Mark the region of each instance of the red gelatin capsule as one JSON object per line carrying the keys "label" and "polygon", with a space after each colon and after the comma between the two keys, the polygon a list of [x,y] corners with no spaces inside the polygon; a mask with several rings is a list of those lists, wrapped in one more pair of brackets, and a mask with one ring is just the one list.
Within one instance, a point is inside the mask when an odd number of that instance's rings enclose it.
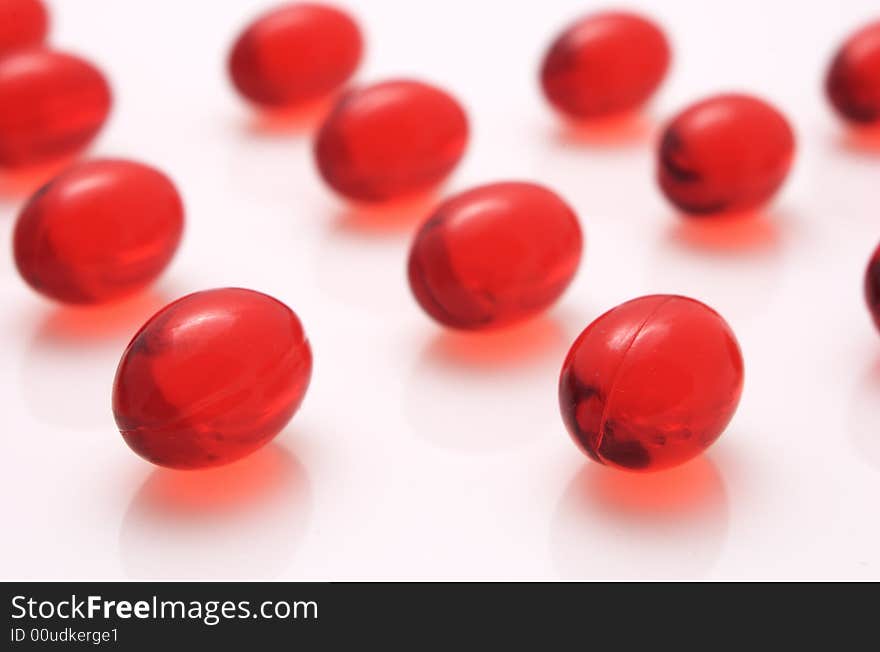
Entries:
{"label": "red gelatin capsule", "polygon": [[181,238],[183,223],[183,205],[175,187],[164,174],[148,166],[125,160],[95,160],[78,164],[65,171],[36,192],[19,215],[14,234],[14,254],[16,264],[22,276],[34,289],[56,300],[72,303],[96,303],[115,299],[141,289],[157,277],[173,257]]}
{"label": "red gelatin capsule", "polygon": [[875,250],[869,262],[865,273],[864,284],[864,292],[866,301],[873,320],[879,331],[880,329],[880,245]]}
{"label": "red gelatin capsule", "polygon": [[283,429],[299,407],[309,384],[312,364],[311,350],[299,320],[291,308],[271,297],[248,289],[226,288],[193,293],[168,305],[147,321],[125,350],[116,373],[113,391],[113,413],[124,440],[137,454],[156,464],[183,470],[227,464],[247,455],[269,442]]}
{"label": "red gelatin capsule", "polygon": [[388,81],[348,92],[338,102],[320,129],[315,146],[315,156],[320,173],[326,182],[339,193],[351,199],[366,201],[381,201],[425,191],[442,181],[454,168],[464,154],[468,136],[468,122],[464,111],[455,99],[440,89],[415,81]]}
{"label": "red gelatin capsule", "polygon": [[45,39],[48,29],[48,16],[43,3],[38,0],[0,0],[0,54],[16,49],[41,44]]}
{"label": "red gelatin capsule", "polygon": [[698,455],[718,438],[731,419],[739,402],[743,383],[743,361],[736,338],[723,318],[706,305],[689,298],[670,295],[654,295],[631,300],[603,314],[589,325],[572,345],[562,369],[559,386],[560,409],[566,426],[576,443],[595,461],[622,469],[652,471],[678,465]]}
{"label": "red gelatin capsule", "polygon": [[408,275],[411,288],[418,302],[428,314],[443,325],[460,329],[481,329],[499,326],[527,318],[545,309],[559,297],[574,277],[582,252],[582,233],[575,213],[558,195],[543,187],[531,183],[507,182],[482,186],[459,194],[442,203],[416,234],[409,256]]}
{"label": "red gelatin capsule", "polygon": [[235,42],[229,58],[228,67],[234,85],[243,96],[257,104],[269,107],[291,106],[324,96],[337,89],[352,76],[360,61],[363,48],[362,38],[357,25],[351,17],[339,10],[328,6],[306,3],[285,5],[260,17],[248,26]]}
{"label": "red gelatin capsule", "polygon": [[28,49],[17,51],[0,59],[0,166],[13,167],[37,163],[75,153],[91,141],[103,125],[111,108],[111,91],[103,75],[91,64],[75,56],[43,49]]}
{"label": "red gelatin capsule", "polygon": [[772,106],[756,98],[744,95],[729,94],[715,96],[694,104],[676,116],[664,130],[658,153],[658,181],[665,196],[683,212],[698,215],[752,210],[767,202],[777,191],[787,176],[793,159],[795,144],[794,134],[786,118]]}
{"label": "red gelatin capsule", "polygon": [[652,22],[638,15],[622,12],[602,12],[577,21],[556,38],[545,56],[540,73],[542,88],[548,100],[559,110],[576,119],[601,118],[637,109],[650,98],[665,77],[670,61],[670,47],[662,30]]}
{"label": "red gelatin capsule", "polygon": [[857,124],[868,125],[880,122],[880,21],[865,26],[847,39],[835,54],[826,78],[826,93],[833,106],[844,119]]}

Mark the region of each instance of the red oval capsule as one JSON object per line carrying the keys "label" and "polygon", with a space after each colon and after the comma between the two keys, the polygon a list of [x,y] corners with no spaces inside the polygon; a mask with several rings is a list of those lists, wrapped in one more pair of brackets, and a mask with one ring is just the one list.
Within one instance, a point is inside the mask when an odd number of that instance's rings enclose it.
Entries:
{"label": "red oval capsule", "polygon": [[291,106],[326,95],[340,87],[356,71],[362,55],[363,43],[359,28],[352,18],[342,11],[329,6],[302,3],[286,5],[272,10],[251,23],[237,39],[230,54],[228,68],[234,85],[243,96],[257,104],[272,107]]}
{"label": "red oval capsule", "polygon": [[868,125],[880,122],[880,20],[867,25],[850,36],[836,52],[826,77],[826,93],[833,106],[844,119],[854,123]]}
{"label": "red oval capsule", "polygon": [[878,245],[868,263],[864,278],[864,294],[871,316],[876,326],[880,331],[880,245]]}
{"label": "red oval capsule", "polygon": [[566,426],[576,443],[595,461],[627,470],[653,471],[681,464],[699,454],[722,434],[737,408],[743,386],[743,361],[737,340],[725,320],[708,306],[689,298],[671,295],[653,295],[629,301],[601,315],[584,330],[571,347],[563,366],[559,384],[560,409]]}
{"label": "red oval capsule", "polygon": [[135,162],[120,160],[95,160],[78,164],[65,171],[36,192],[20,213],[14,232],[14,256],[19,272],[34,289],[56,300],[72,303],[96,303],[115,299],[141,289],[156,278],[171,260],[179,244],[183,226],[183,206],[174,184],[158,170]]}
{"label": "red oval capsule", "polygon": [[659,86],[667,72],[671,56],[669,44],[662,30],[650,20],[636,14],[621,12],[603,12],[583,18],[570,26],[555,39],[544,58],[540,74],[541,83],[545,96],[559,111],[578,119],[601,118],[637,109],[649,99]]}
{"label": "red oval capsule", "polygon": [[294,415],[304,397],[311,376],[312,354],[300,321],[290,308],[273,298],[251,290],[228,288],[193,293],[170,304],[148,320],[128,345],[120,361],[113,387],[113,414],[124,439],[136,453],[155,464],[182,469],[222,465],[248,455],[273,439]]}
{"label": "red oval capsule", "polygon": [[0,166],[14,167],[41,162],[75,153],[91,141],[103,126],[111,108],[111,91],[101,72],[89,63],[75,56],[43,49],[28,49],[17,51],[0,59]]}
{"label": "red oval capsule", "polygon": [[326,182],[339,193],[351,199],[366,201],[381,201],[425,191],[442,181],[455,167],[463,155],[468,140],[468,123],[464,110],[454,98],[438,88],[415,81],[388,81],[348,92],[338,102],[320,129],[315,145],[315,156],[320,173]]}
{"label": "red oval capsule", "polygon": [[15,49],[38,45],[44,41],[48,31],[48,16],[44,4],[38,0],[0,0],[0,54],[8,52]]}
{"label": "red oval capsule", "polygon": [[664,129],[658,152],[658,181],[665,196],[683,212],[693,214],[706,214],[752,210],[767,202],[778,190],[787,176],[794,156],[795,142],[794,134],[786,118],[775,108],[759,99],[744,95],[729,94],[715,96],[692,105],[676,116]]}
{"label": "red oval capsule", "polygon": [[582,254],[583,238],[576,214],[557,194],[533,183],[508,182],[481,186],[454,196],[442,203],[416,234],[409,256],[408,275],[411,288],[418,302],[428,314],[443,325],[460,329],[480,329],[499,326],[527,318],[545,309],[559,297],[574,277]]}

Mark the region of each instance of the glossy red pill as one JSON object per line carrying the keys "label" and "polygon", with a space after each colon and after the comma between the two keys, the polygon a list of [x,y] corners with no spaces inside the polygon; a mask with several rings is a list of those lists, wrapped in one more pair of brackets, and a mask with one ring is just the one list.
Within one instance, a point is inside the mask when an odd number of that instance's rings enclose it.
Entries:
{"label": "glossy red pill", "polygon": [[235,42],[228,61],[229,71],[234,85],[242,95],[256,104],[271,107],[291,106],[326,95],[340,87],[355,71],[361,59],[363,43],[358,26],[350,16],[335,8],[318,4],[299,3],[281,6],[258,18],[248,26]]}
{"label": "glossy red pill", "polygon": [[865,273],[864,284],[864,293],[867,304],[873,320],[879,331],[880,329],[880,245],[878,245],[870,259]]}
{"label": "glossy red pill", "polygon": [[582,234],[576,214],[557,194],[533,183],[508,182],[481,186],[454,196],[441,204],[416,234],[409,256],[408,275],[411,288],[418,302],[428,314],[443,325],[459,329],[481,329],[500,326],[530,317],[551,305],[571,282],[579,265],[583,244]]}
{"label": "glossy red pill", "polygon": [[351,199],[365,201],[382,201],[426,191],[440,182],[452,171],[464,154],[468,138],[468,122],[465,112],[455,99],[440,89],[420,82],[403,80],[385,82],[350,91],[340,99],[320,129],[315,145],[315,156],[319,171],[326,182],[339,193]]}
{"label": "glossy red pill", "polygon": [[48,16],[44,4],[39,0],[0,0],[0,55],[15,49],[42,44],[45,38],[48,30]]}
{"label": "glossy red pill", "polygon": [[113,390],[113,413],[125,442],[140,456],[158,465],[182,469],[223,465],[245,456],[269,442],[285,427],[300,405],[309,384],[312,364],[311,350],[298,317],[289,307],[273,298],[252,290],[225,288],[194,293],[169,304],[146,322],[125,350],[116,373]]}
{"label": "glossy red pill", "polygon": [[787,177],[794,156],[795,138],[787,119],[776,109],[762,100],[745,95],[728,94],[715,96],[694,104],[677,115],[664,129],[658,152],[658,182],[666,197],[683,212],[696,215],[746,211],[760,207],[774,195]]}
{"label": "glossy red pill", "polygon": [[183,227],[183,205],[174,184],[158,170],[136,162],[121,160],[92,160],[69,168],[36,192],[20,213],[14,231],[14,254],[17,267],[22,276],[34,289],[56,300],[72,303],[97,303],[115,299],[139,290],[156,278],[168,264],[178,247]]}
{"label": "glossy red pill", "polygon": [[652,295],[629,301],[601,315],[582,332],[570,349],[561,372],[559,387],[560,410],[569,433],[588,456],[601,463],[628,470],[652,471],[678,465],[698,455],[718,438],[731,419],[739,402],[743,383],[743,362],[738,343],[729,326],[717,312],[693,299],[672,295]]}
{"label": "glossy red pill", "polygon": [[73,154],[90,142],[103,126],[111,108],[111,91],[102,73],[89,63],[75,56],[44,49],[24,49],[0,58],[0,166],[14,167],[36,163]]}
{"label": "glossy red pill", "polygon": [[637,109],[651,97],[665,77],[670,61],[670,46],[662,30],[650,20],[635,14],[623,12],[604,12],[585,17],[571,25],[554,40],[544,58],[540,73],[540,78],[545,97],[559,110],[576,119],[601,118]]}
{"label": "glossy red pill", "polygon": [[826,93],[833,106],[844,119],[857,124],[868,125],[880,122],[880,21],[867,25],[850,36],[836,52],[826,77]]}

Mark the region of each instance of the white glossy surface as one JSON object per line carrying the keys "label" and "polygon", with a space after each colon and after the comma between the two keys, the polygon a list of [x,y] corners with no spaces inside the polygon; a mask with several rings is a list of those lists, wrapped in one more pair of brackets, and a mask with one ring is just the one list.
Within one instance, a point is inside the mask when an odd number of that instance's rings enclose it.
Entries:
{"label": "white glossy surface", "polygon": [[[582,1],[350,1],[366,32],[369,50],[360,81],[408,74],[442,84],[462,98],[471,114],[474,135],[468,155],[444,191],[505,178],[535,179],[557,189],[577,208],[587,236],[586,257],[575,284],[547,316],[509,333],[466,337],[441,332],[411,300],[403,273],[410,219],[385,219],[379,227],[330,194],[311,165],[309,132],[261,125],[231,90],[224,72],[225,54],[235,34],[263,3],[236,1],[55,0],[52,42],[95,59],[111,78],[117,99],[112,119],[90,154],[133,157],[157,165],[174,177],[186,201],[188,226],[181,252],[152,294],[109,310],[71,311],[43,302],[19,280],[8,252],[18,197],[13,180],[0,176],[0,382],[3,390],[2,578],[554,579],[625,578],[738,579],[880,579],[880,337],[869,321],[860,292],[864,264],[880,236],[880,154],[855,147],[828,110],[819,85],[831,52],[846,33],[879,11],[869,0],[814,3],[773,1],[629,3],[650,7],[674,39],[675,61],[670,77],[648,112],[649,130],[681,106],[715,90],[747,90],[767,97],[790,115],[800,138],[795,173],[764,219],[718,239],[677,218],[654,187],[651,134],[635,129],[619,143],[564,131],[537,91],[536,70],[543,49],[559,28],[586,8]],[[154,469],[126,448],[109,413],[110,387],[118,356],[141,321],[164,302],[190,291],[225,285],[245,286],[273,294],[297,310],[313,343],[316,371],[302,410],[273,447],[229,469],[189,475]],[[742,404],[728,431],[705,458],[670,473],[649,477],[616,474],[587,461],[569,441],[556,408],[556,376],[569,343],[592,318],[621,301],[654,291],[690,294],[719,309],[740,337],[748,371]]]}

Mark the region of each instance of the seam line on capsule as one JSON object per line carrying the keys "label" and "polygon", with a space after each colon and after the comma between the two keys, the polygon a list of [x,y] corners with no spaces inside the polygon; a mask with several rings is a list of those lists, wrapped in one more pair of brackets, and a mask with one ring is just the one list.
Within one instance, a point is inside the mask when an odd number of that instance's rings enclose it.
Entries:
{"label": "seam line on capsule", "polygon": [[638,339],[646,325],[659,311],[664,306],[677,297],[669,296],[659,303],[643,320],[639,325],[622,355],[620,364],[616,370],[608,391],[608,397],[604,406],[600,417],[598,438],[596,445],[596,454],[605,462],[600,450],[605,437],[605,425],[613,394],[626,358]]}

